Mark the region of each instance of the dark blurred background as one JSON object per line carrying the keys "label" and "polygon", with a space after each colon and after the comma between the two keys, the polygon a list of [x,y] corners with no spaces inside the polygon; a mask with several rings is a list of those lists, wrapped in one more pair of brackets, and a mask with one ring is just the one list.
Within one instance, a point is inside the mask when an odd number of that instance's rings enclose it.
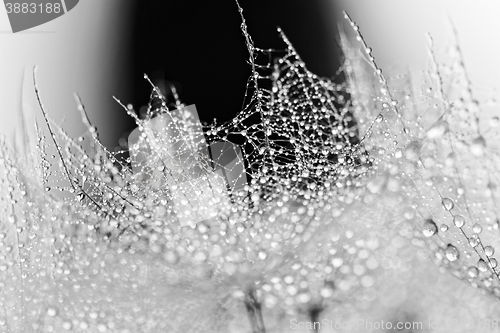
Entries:
{"label": "dark blurred background", "polygon": [[[174,84],[183,103],[196,105],[201,120],[211,122],[215,117],[219,121],[229,120],[240,110],[244,96],[247,80],[250,74],[250,67],[247,62],[248,56],[244,38],[240,29],[241,20],[235,1],[231,0],[210,1],[202,0],[163,1],[153,0],[141,0],[136,2],[136,7],[133,12],[132,43],[133,97],[126,102],[131,102],[138,113],[148,102],[152,87],[143,79],[143,74],[148,74],[155,84]],[[312,72],[322,76],[333,76],[338,66],[335,39],[321,12],[324,7],[321,0],[241,0],[240,5],[244,10],[249,32],[257,47],[283,49],[284,45],[277,32],[278,25],[282,28]],[[130,130],[136,125],[130,119]]]}

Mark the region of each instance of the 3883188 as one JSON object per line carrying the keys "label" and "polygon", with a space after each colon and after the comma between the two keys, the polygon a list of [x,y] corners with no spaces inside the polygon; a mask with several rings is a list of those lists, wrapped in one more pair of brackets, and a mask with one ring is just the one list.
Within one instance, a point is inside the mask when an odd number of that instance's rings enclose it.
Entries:
{"label": "3883188", "polygon": [[5,3],[7,14],[13,13],[18,14],[30,14],[45,13],[49,14],[53,13],[58,14],[63,12],[63,8],[61,2],[52,2],[38,3],[30,2],[32,3],[22,2],[9,2]]}

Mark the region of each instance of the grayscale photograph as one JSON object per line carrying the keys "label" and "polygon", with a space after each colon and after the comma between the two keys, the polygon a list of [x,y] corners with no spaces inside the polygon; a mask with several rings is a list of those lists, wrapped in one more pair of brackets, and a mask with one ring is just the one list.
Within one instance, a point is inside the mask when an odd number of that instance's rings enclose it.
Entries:
{"label": "grayscale photograph", "polygon": [[0,333],[335,333],[500,333],[500,107],[500,0],[4,0],[0,8]]}

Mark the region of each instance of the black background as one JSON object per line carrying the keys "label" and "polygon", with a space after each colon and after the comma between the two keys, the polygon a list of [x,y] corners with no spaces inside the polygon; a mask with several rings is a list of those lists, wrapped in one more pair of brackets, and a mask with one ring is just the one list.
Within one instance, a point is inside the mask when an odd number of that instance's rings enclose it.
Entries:
{"label": "black background", "polygon": [[[132,25],[133,39],[132,45],[133,95],[132,102],[136,111],[148,103],[151,90],[150,86],[143,78],[144,73],[148,74],[155,84],[164,80],[175,85],[184,104],[195,104],[202,121],[211,122],[215,117],[219,121],[230,120],[241,108],[247,80],[250,73],[250,67],[247,63],[248,55],[244,38],[240,29],[241,21],[236,4],[233,0],[141,0],[136,2]],[[243,8],[249,32],[258,48],[284,48],[284,44],[278,35],[276,28],[280,25],[311,71],[322,76],[333,76],[338,65],[336,55],[330,51],[335,42],[322,15],[321,0],[241,0],[240,4]],[[130,129],[135,126],[131,120]]]}

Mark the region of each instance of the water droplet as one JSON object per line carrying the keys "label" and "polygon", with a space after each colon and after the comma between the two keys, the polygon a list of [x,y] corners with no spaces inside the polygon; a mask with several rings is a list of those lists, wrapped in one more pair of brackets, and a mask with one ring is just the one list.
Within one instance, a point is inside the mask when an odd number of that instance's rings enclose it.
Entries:
{"label": "water droplet", "polygon": [[68,330],[68,331],[72,329],[72,327],[73,327],[71,322],[67,321],[66,321],[62,323],[62,327],[66,330]]}
{"label": "water droplet", "polygon": [[453,209],[454,207],[454,201],[452,199],[448,198],[443,198],[442,201],[442,205],[445,210],[449,211]]}
{"label": "water droplet", "polygon": [[332,266],[336,268],[341,267],[343,263],[343,259],[341,258],[335,258],[331,260],[331,262]]}
{"label": "water droplet", "polygon": [[420,146],[418,142],[414,141],[413,141],[406,146],[405,151],[405,158],[411,161],[417,161],[419,157],[420,150]]}
{"label": "water droplet", "polygon": [[481,135],[473,140],[470,146],[470,150],[471,152],[474,156],[482,156],[486,147],[486,142],[485,140]]}
{"label": "water droplet", "polygon": [[486,272],[488,270],[488,266],[484,260],[483,259],[479,259],[478,263],[477,264],[477,268],[482,272]]}
{"label": "water droplet", "polygon": [[179,262],[179,256],[176,251],[166,251],[164,255],[164,259],[170,264],[175,264]]}
{"label": "water droplet", "polygon": [[436,139],[442,136],[447,132],[448,128],[448,123],[443,121],[441,121],[428,130],[427,135],[428,138],[431,139]]}
{"label": "water droplet", "polygon": [[471,237],[469,240],[469,245],[472,247],[477,247],[475,246],[479,245],[479,240],[475,237]]}
{"label": "water droplet", "polygon": [[464,226],[466,220],[464,216],[460,215],[456,215],[453,217],[453,221],[456,227],[461,228]]}
{"label": "water droplet", "polygon": [[97,326],[97,328],[98,332],[102,333],[107,332],[107,326],[105,324],[101,323],[100,322]]}
{"label": "water droplet", "polygon": [[424,236],[429,237],[430,237],[436,234],[438,230],[437,226],[433,220],[429,219],[424,222],[423,231]]}
{"label": "water droplet", "polygon": [[56,316],[58,311],[57,310],[55,307],[49,306],[51,307],[48,307],[47,311],[47,315],[51,317],[52,317]]}
{"label": "water droplet", "polygon": [[199,262],[203,262],[207,260],[207,254],[203,251],[196,251],[198,252],[194,253],[194,259]]}
{"label": "water droplet", "polygon": [[375,282],[375,278],[371,276],[367,275],[368,276],[363,276],[361,280],[361,285],[366,288],[368,288],[372,287]]}
{"label": "water droplet", "polygon": [[473,225],[473,232],[477,234],[480,234],[482,231],[482,226],[479,224],[477,223]]}
{"label": "water droplet", "polygon": [[197,224],[197,228],[200,233],[205,233],[210,229],[209,225],[204,222],[201,222]]}
{"label": "water droplet", "polygon": [[328,298],[332,296],[334,291],[333,290],[332,288],[328,286],[329,287],[323,287],[320,292],[321,296],[325,298]]}
{"label": "water droplet", "polygon": [[82,201],[85,197],[85,194],[83,192],[79,192],[81,193],[78,193],[76,197],[78,201]]}
{"label": "water droplet", "polygon": [[489,257],[491,257],[494,253],[495,252],[493,247],[491,246],[486,246],[484,250],[485,254]]}
{"label": "water droplet", "polygon": [[490,126],[493,127],[498,127],[500,123],[500,118],[495,116],[490,119]]}
{"label": "water droplet", "polygon": [[473,266],[472,266],[468,268],[467,272],[469,276],[473,278],[477,276],[478,276],[479,272],[477,268]]}
{"label": "water droplet", "polygon": [[447,259],[451,262],[456,261],[459,257],[459,252],[456,247],[450,244],[448,244],[445,250],[445,255]]}
{"label": "water droplet", "polygon": [[51,187],[47,186],[45,188],[46,193],[47,192],[51,191]]}
{"label": "water droplet", "polygon": [[444,232],[448,231],[449,227],[447,224],[441,224],[440,229],[443,233]]}
{"label": "water droplet", "polygon": [[498,263],[498,261],[494,258],[490,258],[489,261],[489,266],[493,269],[497,267]]}

